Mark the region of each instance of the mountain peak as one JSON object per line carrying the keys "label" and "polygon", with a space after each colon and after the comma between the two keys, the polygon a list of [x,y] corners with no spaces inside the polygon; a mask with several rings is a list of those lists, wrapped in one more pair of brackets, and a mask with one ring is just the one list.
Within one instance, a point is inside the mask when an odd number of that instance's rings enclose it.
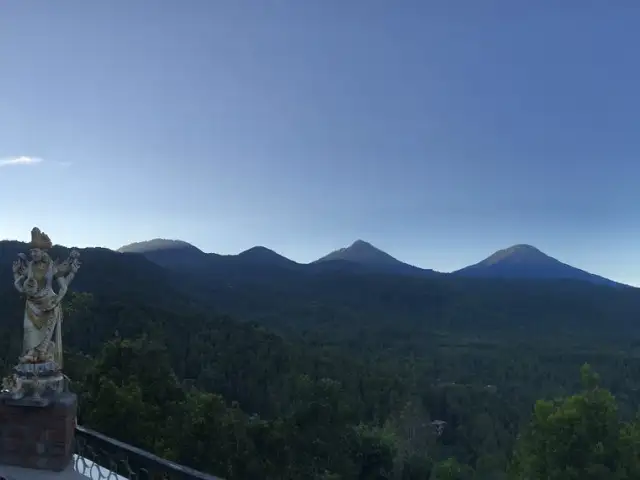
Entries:
{"label": "mountain peak", "polygon": [[481,262],[486,265],[489,265],[505,261],[521,263],[542,262],[546,262],[549,260],[554,260],[534,246],[527,244],[517,244],[510,247],[503,249],[497,251]]}
{"label": "mountain peak", "polygon": [[351,246],[352,247],[368,247],[375,248],[372,244],[368,242],[361,239],[358,239],[352,243]]}
{"label": "mountain peak", "polygon": [[246,261],[250,261],[254,263],[261,264],[286,265],[295,264],[293,261],[264,246],[255,246],[238,254],[237,257]]}
{"label": "mountain peak", "polygon": [[329,262],[345,262],[362,267],[369,271],[374,271],[384,273],[417,276],[431,276],[435,273],[431,270],[423,269],[403,262],[397,259],[366,241],[358,239],[348,247],[338,249],[315,261],[314,264]]}
{"label": "mountain peak", "polygon": [[556,279],[573,280],[580,280],[597,284],[620,285],[615,282],[566,264],[544,253],[532,245],[526,244],[518,244],[507,248],[497,251],[482,261],[464,268],[454,273],[464,276],[486,278]]}
{"label": "mountain peak", "polygon": [[180,240],[157,238],[146,241],[136,242],[121,247],[116,251],[123,253],[144,253],[153,251],[168,250],[196,250],[202,253],[198,248],[187,242]]}
{"label": "mountain peak", "polygon": [[137,242],[121,247],[117,251],[121,253],[134,253],[143,255],[149,260],[163,267],[186,266],[198,266],[207,258],[207,254],[191,244],[181,240],[174,240],[157,238],[150,240],[141,242]]}
{"label": "mountain peak", "polygon": [[254,246],[238,254],[239,255],[258,255],[256,254],[262,255],[266,254],[267,255],[278,255],[277,253],[270,249],[266,247],[262,246]]}
{"label": "mountain peak", "polygon": [[397,259],[375,247],[371,243],[358,239],[348,247],[340,248],[317,260],[315,262],[332,261],[339,260],[368,265],[386,265],[400,263]]}
{"label": "mountain peak", "polygon": [[539,249],[538,250],[535,246],[528,244],[517,244],[508,248],[508,250],[517,251],[528,251],[539,252],[541,253]]}

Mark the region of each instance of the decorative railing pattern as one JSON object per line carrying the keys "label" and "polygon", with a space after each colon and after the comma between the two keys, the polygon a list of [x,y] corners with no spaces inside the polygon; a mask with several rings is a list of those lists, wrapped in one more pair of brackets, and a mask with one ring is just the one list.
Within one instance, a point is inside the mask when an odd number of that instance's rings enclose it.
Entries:
{"label": "decorative railing pattern", "polygon": [[75,443],[74,470],[86,477],[96,480],[223,480],[161,458],[138,448],[108,437],[100,433],[81,426],[76,426]]}

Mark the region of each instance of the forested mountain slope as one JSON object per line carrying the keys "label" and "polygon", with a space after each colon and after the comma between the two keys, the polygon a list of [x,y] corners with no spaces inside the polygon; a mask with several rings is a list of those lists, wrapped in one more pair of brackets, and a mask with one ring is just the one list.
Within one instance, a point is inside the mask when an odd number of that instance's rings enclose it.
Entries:
{"label": "forested mountain slope", "polygon": [[[303,271],[261,250],[247,253],[245,263],[229,262],[225,268],[211,268],[199,262],[161,267],[142,255],[86,248],[81,250],[83,265],[65,307],[64,335],[67,371],[81,397],[80,421],[105,433],[195,467],[230,479],[427,478],[434,472],[449,469],[482,480],[505,478],[517,435],[528,420],[535,399],[570,394],[579,388],[577,370],[587,360],[603,375],[603,383],[617,395],[621,417],[632,418],[640,401],[640,364],[636,326],[640,303],[636,289],[617,289],[571,281],[554,282],[469,279],[452,276],[426,278],[336,269]],[[20,347],[22,317],[20,296],[11,288],[11,261],[28,246],[14,242],[0,242],[0,269],[7,273],[0,289],[0,351],[5,369],[14,363]],[[51,256],[64,257],[65,249],[56,246]]]}
{"label": "forested mountain slope", "polygon": [[[436,332],[487,338],[554,338],[560,342],[572,337],[625,338],[638,332],[637,314],[640,310],[640,290],[632,288],[605,288],[613,283],[566,265],[529,246],[517,246],[497,253],[486,261],[453,274],[409,275],[371,269],[372,263],[395,265],[396,260],[367,243],[360,241],[350,247],[336,252],[315,263],[304,265],[293,263],[238,262],[237,257],[201,253],[199,264],[162,261],[182,279],[179,286],[204,303],[245,318],[259,321],[280,331],[303,332],[329,330],[330,336],[365,340],[372,335],[377,338],[386,329],[386,341],[413,339],[420,346],[426,341],[424,337]],[[157,250],[150,242],[144,255],[154,260]]]}

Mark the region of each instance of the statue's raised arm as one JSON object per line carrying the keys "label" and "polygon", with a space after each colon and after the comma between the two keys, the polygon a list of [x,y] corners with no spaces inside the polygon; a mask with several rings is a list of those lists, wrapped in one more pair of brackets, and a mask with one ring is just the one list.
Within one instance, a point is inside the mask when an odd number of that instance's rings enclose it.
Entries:
{"label": "statue's raised arm", "polygon": [[79,258],[80,254],[77,250],[72,250],[66,260],[61,263],[56,263],[55,268],[55,276],[59,287],[58,298],[60,302],[63,299],[67,292],[68,287],[73,280],[81,265]]}
{"label": "statue's raised arm", "polygon": [[27,277],[27,273],[29,262],[25,254],[24,253],[20,253],[17,260],[13,262],[14,287],[21,293],[24,293],[23,286],[24,282]]}

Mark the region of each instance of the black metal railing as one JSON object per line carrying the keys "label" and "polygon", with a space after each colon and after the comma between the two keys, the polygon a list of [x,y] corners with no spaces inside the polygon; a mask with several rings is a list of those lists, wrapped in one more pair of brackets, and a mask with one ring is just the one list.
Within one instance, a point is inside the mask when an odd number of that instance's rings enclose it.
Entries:
{"label": "black metal railing", "polygon": [[75,443],[74,470],[93,480],[118,480],[122,479],[137,480],[221,480],[217,477],[200,472],[164,459],[138,448],[108,437],[100,433],[78,425],[75,434]]}

